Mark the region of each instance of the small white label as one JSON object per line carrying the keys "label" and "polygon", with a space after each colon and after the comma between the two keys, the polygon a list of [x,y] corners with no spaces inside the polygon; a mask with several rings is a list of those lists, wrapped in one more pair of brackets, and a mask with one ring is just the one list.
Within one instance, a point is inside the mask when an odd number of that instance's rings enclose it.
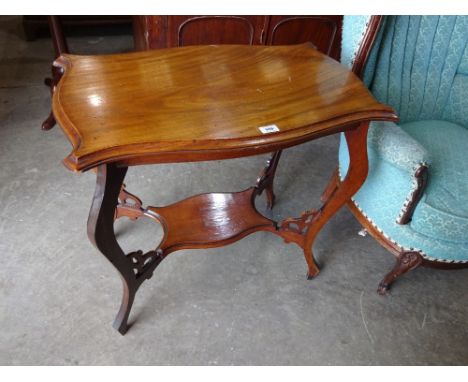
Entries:
{"label": "small white label", "polygon": [[276,124],[272,124],[272,125],[263,126],[259,127],[259,129],[263,134],[267,134],[277,132],[281,131],[280,130]]}

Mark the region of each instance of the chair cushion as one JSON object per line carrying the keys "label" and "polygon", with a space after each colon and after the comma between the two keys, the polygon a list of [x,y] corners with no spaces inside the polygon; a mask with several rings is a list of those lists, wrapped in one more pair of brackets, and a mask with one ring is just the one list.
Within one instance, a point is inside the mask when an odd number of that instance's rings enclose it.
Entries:
{"label": "chair cushion", "polygon": [[426,235],[453,241],[468,243],[468,160],[466,154],[468,147],[468,130],[458,125],[444,121],[419,121],[404,124],[400,127],[427,149],[431,156],[432,162],[429,170],[428,181],[424,195],[414,213],[411,225],[414,230]]}
{"label": "chair cushion", "polygon": [[410,177],[413,177],[417,169],[423,164],[430,165],[431,159],[427,149],[398,125],[392,122],[384,121],[373,121],[368,134],[368,147],[373,150],[386,161],[407,172]]}
{"label": "chair cushion", "polygon": [[[425,195],[416,208],[412,221],[405,225],[396,224],[395,219],[412,186],[407,172],[383,159],[371,146],[368,147],[369,161],[369,174],[363,186],[353,198],[356,205],[372,224],[389,240],[395,243],[404,250],[418,250],[426,259],[447,262],[468,262],[468,160],[465,153],[468,148],[468,131],[461,126],[442,121],[419,121],[401,125],[406,132],[426,148],[432,158]],[[339,160],[340,176],[343,178],[347,171],[349,160],[345,141],[343,137],[340,146]]]}

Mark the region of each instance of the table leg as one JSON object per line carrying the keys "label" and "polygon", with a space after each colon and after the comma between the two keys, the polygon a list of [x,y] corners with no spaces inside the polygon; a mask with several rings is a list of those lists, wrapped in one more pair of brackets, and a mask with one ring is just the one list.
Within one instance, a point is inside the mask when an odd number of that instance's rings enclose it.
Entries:
{"label": "table leg", "polygon": [[[345,135],[348,146],[350,161],[350,165],[348,171],[344,180],[336,183],[332,180],[332,184],[329,184],[322,196],[323,200],[323,204],[319,210],[305,211],[300,218],[289,218],[280,223],[276,233],[281,236],[288,242],[294,242],[303,249],[305,258],[308,265],[308,278],[311,279],[319,273],[319,269],[314,259],[312,247],[316,237],[322,228],[329,220],[359,189],[366,179],[368,171],[367,144],[367,134],[369,122],[361,124],[353,130],[346,131]],[[337,186],[332,186],[334,182]]]}
{"label": "table leg", "polygon": [[[63,69],[58,66],[52,65],[52,78],[46,78],[44,82],[50,89],[51,98],[55,91],[57,85],[61,78],[63,74]],[[51,111],[46,119],[42,124],[42,130],[49,130],[53,128],[56,122],[53,112]]]}
{"label": "table leg", "polygon": [[269,209],[273,208],[275,200],[275,195],[273,189],[274,178],[276,171],[281,155],[282,151],[281,150],[274,153],[268,161],[266,166],[262,172],[257,180],[257,184],[256,186],[258,195],[261,195],[264,190],[266,192],[267,200],[267,205]]}
{"label": "table leg", "polygon": [[121,306],[113,325],[123,335],[128,329],[127,322],[136,292],[144,280],[150,278],[155,268],[162,260],[161,254],[156,250],[144,254],[140,251],[125,254],[119,245],[116,239],[113,226],[116,206],[118,202],[118,197],[122,187],[127,168],[123,167],[119,168],[112,164],[98,166],[96,188],[88,220],[88,238],[114,266],[120,274],[123,282],[123,296]]}
{"label": "table leg", "polygon": [[135,218],[143,215],[159,221],[163,225],[165,232],[164,239],[157,249],[144,253],[140,251],[125,254],[116,240],[113,225],[120,196],[125,204],[126,195],[122,196],[123,182],[127,171],[127,167],[118,167],[114,164],[100,165],[97,169],[97,180],[95,193],[88,220],[88,235],[91,241],[115,267],[119,272],[123,282],[123,296],[121,306],[113,325],[123,335],[128,329],[128,317],[137,291],[144,280],[151,277],[154,270],[166,255],[174,251],[186,248],[206,248],[220,246],[236,241],[249,234],[260,230],[272,232],[280,236],[287,242],[294,242],[302,248],[308,267],[308,279],[320,273],[314,259],[312,248],[315,238],[325,224],[359,189],[364,182],[368,173],[367,150],[367,137],[368,123],[363,123],[353,129],[345,132],[350,158],[350,166],[344,180],[333,186],[334,181],[326,189],[323,195],[324,203],[319,210],[306,211],[298,218],[289,218],[277,223],[259,214],[255,209],[254,198],[264,190],[270,190],[269,203],[273,205],[272,190],[272,182],[281,152],[275,153],[255,187],[242,192],[225,194],[206,194],[198,195],[165,207],[149,207],[144,210],[140,207],[138,198]]}

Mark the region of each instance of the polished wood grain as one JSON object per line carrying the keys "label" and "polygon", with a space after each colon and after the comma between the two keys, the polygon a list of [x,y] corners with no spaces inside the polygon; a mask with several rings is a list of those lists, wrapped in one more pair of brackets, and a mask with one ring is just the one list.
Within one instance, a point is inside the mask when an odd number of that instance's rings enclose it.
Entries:
{"label": "polished wood grain", "polygon": [[[54,114],[73,146],[73,152],[64,160],[68,167],[75,171],[97,168],[96,190],[88,221],[88,235],[97,248],[111,261],[122,277],[124,290],[120,309],[113,326],[123,335],[127,330],[129,315],[137,290],[167,255],[179,249],[216,247],[232,243],[256,231],[267,231],[301,247],[308,267],[307,277],[312,278],[320,272],[313,255],[313,241],[327,221],[345,204],[364,182],[368,170],[366,140],[370,120],[397,120],[391,107],[378,103],[356,76],[336,62],[308,45],[265,47],[231,46],[201,46],[110,56],[61,56],[56,62],[56,68],[65,72],[56,89],[53,100]],[[151,163],[213,160],[250,155],[277,151],[253,187],[241,192],[197,195],[165,207],[143,207],[140,199],[126,191],[123,183],[128,166]],[[266,191],[269,207],[274,204],[273,181],[282,149],[344,130],[350,158],[349,170],[344,180],[330,185],[324,194],[324,203],[319,209],[305,211],[302,215],[277,222],[261,215],[255,207],[255,198]],[[148,253],[138,250],[125,254],[116,239],[113,224],[121,215],[133,219],[145,217],[161,222],[164,230],[163,241]],[[258,128],[273,124],[278,130],[265,134]]]}
{"label": "polished wood grain", "polygon": [[[266,218],[256,209],[255,198],[261,194],[276,164],[270,163],[260,177],[255,186],[241,192],[204,194],[193,196],[165,207],[141,207],[140,199],[128,207],[132,212],[126,211],[126,215],[131,218],[147,217],[161,223],[164,233],[163,238],[154,250],[144,253],[139,250],[125,254],[115,239],[113,219],[126,200],[120,196],[127,167],[118,167],[115,163],[98,165],[95,195],[88,221],[88,233],[91,240],[102,253],[108,258],[121,274],[124,288],[121,306],[113,325],[122,335],[128,330],[128,319],[135,295],[144,280],[150,277],[158,264],[172,252],[183,249],[197,249],[223,246],[234,242],[252,233],[259,231],[267,231],[279,236],[289,243],[294,243],[302,249],[308,267],[307,274],[309,280],[319,274],[319,268],[315,260],[312,247],[316,237],[322,228],[329,220],[350,198],[359,189],[366,177],[368,169],[367,154],[366,143],[369,121],[358,124],[349,126],[345,133],[350,159],[349,170],[344,180],[338,183],[331,183],[324,194],[323,204],[319,209],[306,211],[296,218],[287,218],[279,222]],[[406,262],[402,262],[386,279],[389,283],[401,273],[407,271]],[[382,289],[388,284],[382,284]]]}
{"label": "polished wood grain", "polygon": [[[220,159],[251,155],[278,150],[318,137],[344,130],[347,125],[367,120],[398,120],[393,110],[377,102],[358,78],[338,63],[306,44],[291,46],[200,46],[116,55],[98,56],[63,55],[54,64],[66,71],[53,95],[53,109],[55,117],[73,145],[73,152],[63,161],[71,170],[82,171],[106,162],[124,165]],[[280,132],[263,135],[259,127],[276,124]]]}
{"label": "polished wood grain", "polygon": [[255,208],[254,202],[256,194],[256,189],[252,187],[244,191],[231,193],[212,193],[197,195],[165,207],[147,207],[147,214],[153,214],[155,219],[159,220],[164,228],[165,235],[158,248],[166,255],[177,250],[216,247],[222,246],[236,241],[253,232],[265,229],[275,229],[276,223],[260,214]]}
{"label": "polished wood grain", "polygon": [[285,16],[277,15],[204,15],[192,16],[188,15],[180,16],[146,15],[133,17],[134,41],[136,50],[148,50],[192,45],[225,44],[272,45],[285,45],[309,42],[315,45],[318,50],[337,60],[340,56],[342,20],[344,16],[338,15],[315,15],[299,16],[289,15]]}

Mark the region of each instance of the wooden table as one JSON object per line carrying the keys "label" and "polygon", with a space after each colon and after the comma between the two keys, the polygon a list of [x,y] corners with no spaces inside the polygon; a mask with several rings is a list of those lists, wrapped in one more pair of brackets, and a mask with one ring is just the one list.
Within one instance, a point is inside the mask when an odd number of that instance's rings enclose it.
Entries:
{"label": "wooden table", "polygon": [[[256,231],[268,231],[296,244],[303,249],[310,279],[319,272],[313,256],[312,247],[315,237],[326,222],[359,188],[366,178],[368,169],[366,145],[369,120],[398,120],[390,107],[378,103],[355,75],[335,61],[320,53],[308,44],[275,47],[230,45],[196,46],[126,54],[101,56],[62,55],[54,63],[60,79],[53,96],[53,114],[73,146],[73,150],[64,160],[65,166],[74,171],[97,169],[97,184],[88,222],[88,236],[93,243],[111,262],[121,275],[124,287],[122,303],[113,326],[123,335],[128,329],[128,317],[136,292],[143,281],[151,277],[156,267],[169,254],[180,249],[217,247],[232,243]],[[143,208],[139,199],[125,190],[123,183],[128,166],[147,164],[215,160],[255,155],[268,152],[275,153],[254,186],[240,192],[197,195],[169,206]],[[270,207],[274,205],[273,180],[282,149],[338,132],[344,132],[348,145],[351,164],[345,179],[338,187],[332,180],[323,195],[323,204],[319,210],[305,212],[299,217],[276,222],[264,216],[255,209],[254,199],[266,190]],[[145,253],[138,251],[125,254],[116,240],[113,225],[115,219],[123,216],[132,218],[147,217],[160,223],[164,229],[164,237],[156,249]]]}

